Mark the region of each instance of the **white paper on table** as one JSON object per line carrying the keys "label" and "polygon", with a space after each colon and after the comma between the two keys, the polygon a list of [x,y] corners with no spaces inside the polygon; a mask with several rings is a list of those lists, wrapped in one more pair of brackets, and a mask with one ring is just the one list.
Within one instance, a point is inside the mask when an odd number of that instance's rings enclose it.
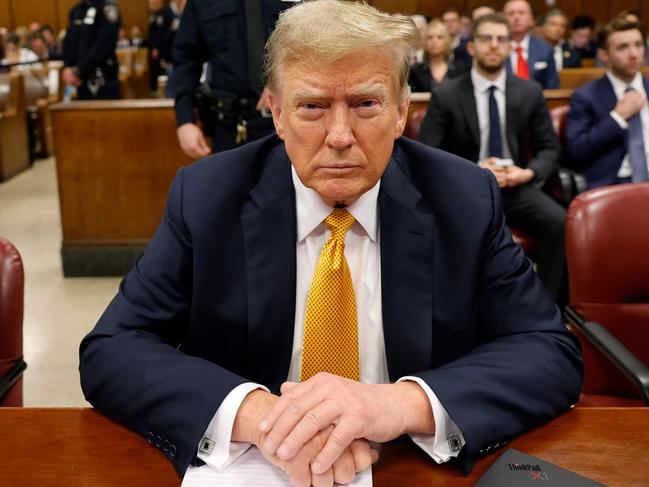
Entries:
{"label": "white paper on table", "polygon": [[[252,447],[234,462],[221,472],[216,471],[207,465],[199,467],[189,467],[185,474],[181,487],[217,487],[291,487],[291,483],[287,474],[277,467],[268,462],[262,455],[256,447]],[[372,487],[372,475],[371,468],[357,474],[354,481],[347,485],[351,487]]]}

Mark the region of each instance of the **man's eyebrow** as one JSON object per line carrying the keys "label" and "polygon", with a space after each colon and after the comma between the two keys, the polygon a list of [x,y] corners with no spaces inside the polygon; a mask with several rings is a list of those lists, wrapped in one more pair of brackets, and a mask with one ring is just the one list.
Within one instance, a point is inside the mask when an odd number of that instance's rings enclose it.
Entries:
{"label": "man's eyebrow", "polygon": [[368,85],[356,87],[349,90],[349,97],[355,98],[364,97],[374,96],[382,98],[387,98],[389,95],[389,89],[385,84],[381,83],[373,83]]}

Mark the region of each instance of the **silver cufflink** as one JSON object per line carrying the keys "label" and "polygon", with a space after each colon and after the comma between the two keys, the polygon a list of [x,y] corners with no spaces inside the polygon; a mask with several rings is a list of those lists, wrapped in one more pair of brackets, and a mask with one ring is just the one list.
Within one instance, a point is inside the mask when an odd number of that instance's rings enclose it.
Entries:
{"label": "silver cufflink", "polygon": [[212,440],[206,437],[204,437],[201,441],[199,449],[199,452],[210,456],[215,446],[215,442]]}
{"label": "silver cufflink", "polygon": [[461,448],[461,442],[458,434],[453,433],[455,434],[450,434],[447,438],[447,442],[451,451],[456,452],[460,450]]}

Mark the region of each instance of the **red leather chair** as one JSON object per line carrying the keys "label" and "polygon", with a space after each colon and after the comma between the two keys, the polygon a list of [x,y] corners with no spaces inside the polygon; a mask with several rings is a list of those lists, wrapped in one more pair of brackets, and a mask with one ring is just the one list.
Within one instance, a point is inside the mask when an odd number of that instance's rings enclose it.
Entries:
{"label": "red leather chair", "polygon": [[22,354],[22,344],[24,275],[21,257],[13,245],[5,239],[0,238],[0,406],[22,406],[22,373],[26,367]]}
{"label": "red leather chair", "polygon": [[570,304],[565,313],[566,319],[581,339],[584,357],[585,378],[580,406],[636,406],[649,405],[649,301],[649,194],[649,182],[602,187],[582,193],[575,198],[568,209],[566,225],[566,243],[567,261],[570,278]]}

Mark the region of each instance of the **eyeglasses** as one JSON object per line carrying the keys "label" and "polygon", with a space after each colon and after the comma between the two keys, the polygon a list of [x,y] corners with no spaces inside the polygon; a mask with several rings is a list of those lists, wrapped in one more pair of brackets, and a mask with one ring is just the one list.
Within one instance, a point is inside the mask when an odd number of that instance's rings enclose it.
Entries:
{"label": "eyeglasses", "polygon": [[477,42],[486,44],[488,43],[492,44],[495,39],[499,45],[504,45],[510,43],[511,39],[509,36],[501,35],[497,36],[485,34],[481,34],[479,35],[474,35],[474,40]]}

